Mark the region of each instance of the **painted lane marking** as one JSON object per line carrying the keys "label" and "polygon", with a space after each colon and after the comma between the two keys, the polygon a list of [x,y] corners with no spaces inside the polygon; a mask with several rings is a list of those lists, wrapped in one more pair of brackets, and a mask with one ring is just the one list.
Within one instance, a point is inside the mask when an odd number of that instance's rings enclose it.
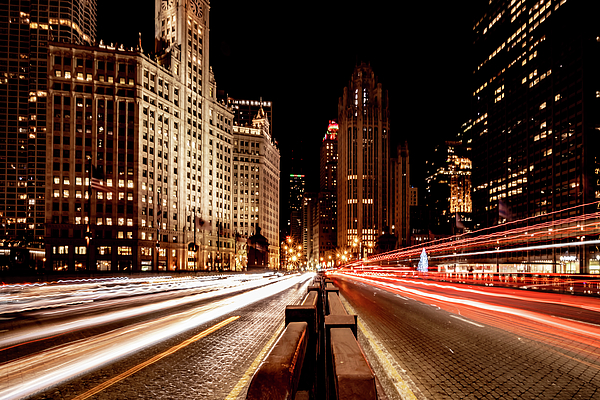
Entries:
{"label": "painted lane marking", "polygon": [[467,323],[474,325],[478,327],[485,327],[485,325],[479,324],[469,320],[463,318],[456,315],[450,315],[450,317],[454,318]]}
{"label": "painted lane marking", "polygon": [[170,355],[200,339],[214,332],[241,317],[239,316],[233,316],[207,329],[175,346],[128,370],[110,379],[82,394],[72,399],[73,400],[84,400],[98,393],[154,363],[169,355]]}

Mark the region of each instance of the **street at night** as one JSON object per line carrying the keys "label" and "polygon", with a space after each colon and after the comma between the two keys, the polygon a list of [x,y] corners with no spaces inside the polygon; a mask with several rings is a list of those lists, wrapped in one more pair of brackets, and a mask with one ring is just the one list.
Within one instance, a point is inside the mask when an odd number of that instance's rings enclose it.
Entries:
{"label": "street at night", "polygon": [[[21,289],[23,295],[16,295],[14,290],[9,293],[13,302],[25,301],[29,294],[36,294],[37,304],[22,311],[6,313],[1,316],[2,363],[0,369],[0,399],[16,399],[32,395],[36,399],[82,399],[91,398],[117,399],[138,397],[152,399],[195,398],[222,399],[243,396],[254,371],[283,327],[283,315],[286,305],[298,303],[306,292],[306,285],[311,275],[277,276],[270,274],[265,277],[260,275],[217,277],[211,280],[148,280],[130,284],[91,283],[71,285],[48,285],[55,294],[45,302],[39,300],[44,286]],[[152,286],[162,286],[155,294],[142,294],[144,290],[152,291]],[[131,296],[115,296],[122,291],[132,291]],[[57,292],[63,292],[63,304],[59,304]]]}
{"label": "street at night", "polygon": [[405,394],[405,398],[457,399],[506,398],[527,398],[590,399],[600,395],[600,359],[600,299],[520,290],[442,283],[418,279],[340,275],[333,277],[350,309],[358,314],[362,333],[361,343],[381,381]]}
{"label": "street at night", "polygon": [[597,0],[494,0],[474,2],[396,2],[332,1],[293,7],[282,1],[156,0],[0,0],[0,400],[174,399],[251,400],[600,399],[600,29]]}

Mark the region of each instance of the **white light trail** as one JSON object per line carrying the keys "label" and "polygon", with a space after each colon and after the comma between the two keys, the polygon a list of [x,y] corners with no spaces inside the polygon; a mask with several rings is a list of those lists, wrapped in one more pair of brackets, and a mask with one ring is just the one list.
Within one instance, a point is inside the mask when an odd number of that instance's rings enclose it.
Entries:
{"label": "white light trail", "polygon": [[135,352],[193,328],[290,288],[297,284],[305,282],[313,276],[304,274],[281,278],[269,285],[182,312],[155,320],[121,328],[95,336],[50,349],[5,363],[0,368],[0,399],[5,400],[17,399],[31,395],[44,389],[116,360],[124,356]]}

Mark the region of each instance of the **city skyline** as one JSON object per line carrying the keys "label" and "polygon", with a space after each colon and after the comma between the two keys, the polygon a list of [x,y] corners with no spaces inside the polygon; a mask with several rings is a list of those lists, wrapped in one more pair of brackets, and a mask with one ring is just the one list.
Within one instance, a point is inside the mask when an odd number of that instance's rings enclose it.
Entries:
{"label": "city skyline", "polygon": [[[290,13],[275,2],[261,3],[261,7],[248,2],[235,1],[226,3],[211,2],[210,28],[211,65],[220,90],[235,98],[273,101],[275,111],[273,115],[274,139],[278,141],[282,155],[282,178],[293,172],[306,174],[309,190],[316,190],[318,183],[318,162],[318,149],[329,120],[337,118],[337,102],[355,66],[362,62],[369,63],[381,81],[386,83],[394,110],[390,118],[395,132],[395,145],[407,139],[413,162],[420,166],[427,155],[427,145],[432,139],[442,140],[458,133],[461,124],[469,118],[469,106],[472,86],[469,82],[473,67],[469,57],[470,35],[473,11],[468,8],[449,21],[450,6],[442,2],[431,9],[419,4],[410,4],[399,12],[392,5],[331,2],[317,10],[307,8]],[[138,44],[138,32],[142,32],[144,51],[152,51],[154,27],[141,17],[131,21],[127,10],[115,16],[109,13],[116,7],[116,1],[110,0],[99,5],[99,39],[106,41],[125,40],[125,47]],[[409,22],[414,18],[420,18],[427,29],[415,29]],[[281,17],[265,19],[261,14],[270,9]],[[349,28],[355,25],[361,34],[351,35]],[[151,12],[131,5],[141,15]],[[338,21],[348,21],[348,29],[341,28]],[[294,166],[288,156],[294,154]],[[282,196],[282,208],[287,200]],[[421,168],[414,168],[417,175]]]}

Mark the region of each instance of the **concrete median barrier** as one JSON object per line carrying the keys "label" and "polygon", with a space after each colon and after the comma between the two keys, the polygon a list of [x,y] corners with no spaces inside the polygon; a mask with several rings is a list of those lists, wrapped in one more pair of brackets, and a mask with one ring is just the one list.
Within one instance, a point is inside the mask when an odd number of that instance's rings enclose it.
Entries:
{"label": "concrete median barrier", "polygon": [[331,339],[332,367],[336,398],[338,400],[377,400],[375,376],[368,363],[355,337],[350,329],[346,328],[332,328],[330,335]]}
{"label": "concrete median barrier", "polygon": [[307,322],[290,322],[286,327],[271,351],[253,376],[245,399],[278,400],[293,400],[296,395],[306,351],[309,333]]}

